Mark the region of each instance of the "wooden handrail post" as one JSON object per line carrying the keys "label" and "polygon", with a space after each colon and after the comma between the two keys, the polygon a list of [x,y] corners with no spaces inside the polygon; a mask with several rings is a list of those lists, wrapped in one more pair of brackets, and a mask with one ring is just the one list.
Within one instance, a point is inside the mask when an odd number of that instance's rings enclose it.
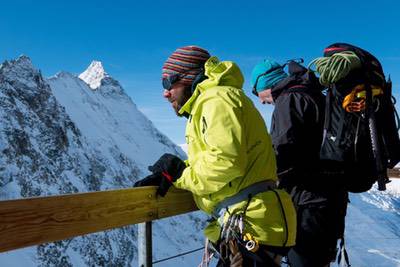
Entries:
{"label": "wooden handrail post", "polygon": [[152,222],[151,221],[147,222],[138,224],[138,262],[139,267],[152,267]]}

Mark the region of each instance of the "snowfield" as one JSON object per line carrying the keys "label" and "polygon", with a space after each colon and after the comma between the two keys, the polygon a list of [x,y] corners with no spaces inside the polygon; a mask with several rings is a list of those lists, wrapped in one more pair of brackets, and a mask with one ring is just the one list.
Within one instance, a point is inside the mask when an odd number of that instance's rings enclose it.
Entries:
{"label": "snowfield", "polygon": [[349,207],[347,212],[345,237],[350,260],[353,267],[385,267],[400,266],[400,179],[392,179],[392,182],[387,185],[387,190],[383,192],[377,191],[376,186],[366,193],[358,194],[351,194]]}

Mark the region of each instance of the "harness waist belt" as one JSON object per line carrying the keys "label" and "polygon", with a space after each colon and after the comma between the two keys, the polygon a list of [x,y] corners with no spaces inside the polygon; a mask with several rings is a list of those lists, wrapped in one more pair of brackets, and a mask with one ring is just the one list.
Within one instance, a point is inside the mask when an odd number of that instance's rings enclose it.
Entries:
{"label": "harness waist belt", "polygon": [[225,199],[220,202],[215,208],[213,212],[213,216],[218,217],[220,212],[223,208],[228,207],[244,200],[247,200],[253,196],[257,195],[259,193],[265,192],[272,189],[276,189],[276,183],[275,181],[267,180],[268,181],[264,181],[253,184],[243,189],[236,194]]}

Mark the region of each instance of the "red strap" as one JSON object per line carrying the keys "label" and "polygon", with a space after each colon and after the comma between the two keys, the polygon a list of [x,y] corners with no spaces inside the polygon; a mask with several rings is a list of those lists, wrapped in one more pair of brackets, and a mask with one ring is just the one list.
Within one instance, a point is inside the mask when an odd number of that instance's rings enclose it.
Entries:
{"label": "red strap", "polygon": [[332,47],[324,49],[324,53],[333,51],[338,50],[336,51],[340,51],[347,50],[345,48],[337,47]]}
{"label": "red strap", "polygon": [[172,183],[173,181],[172,175],[171,177],[167,172],[163,171],[162,174],[168,181]]}

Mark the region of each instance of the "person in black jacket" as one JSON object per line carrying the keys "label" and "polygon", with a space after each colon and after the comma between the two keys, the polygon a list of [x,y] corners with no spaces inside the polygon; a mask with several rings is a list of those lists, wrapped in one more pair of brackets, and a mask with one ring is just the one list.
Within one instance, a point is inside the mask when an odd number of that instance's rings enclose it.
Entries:
{"label": "person in black jacket", "polygon": [[327,266],[335,259],[337,250],[337,241],[343,236],[348,196],[347,192],[335,183],[335,177],[326,173],[320,163],[319,154],[323,134],[324,112],[324,101],[325,97],[322,92],[322,88],[314,74],[295,61],[288,62],[289,75],[285,74],[284,67],[273,61],[265,60],[253,69],[252,78],[253,92],[263,104],[267,103],[275,105],[270,129],[277,160],[279,186],[291,194],[297,211],[297,227],[296,246],[288,252],[288,260],[291,267],[318,267]]}

